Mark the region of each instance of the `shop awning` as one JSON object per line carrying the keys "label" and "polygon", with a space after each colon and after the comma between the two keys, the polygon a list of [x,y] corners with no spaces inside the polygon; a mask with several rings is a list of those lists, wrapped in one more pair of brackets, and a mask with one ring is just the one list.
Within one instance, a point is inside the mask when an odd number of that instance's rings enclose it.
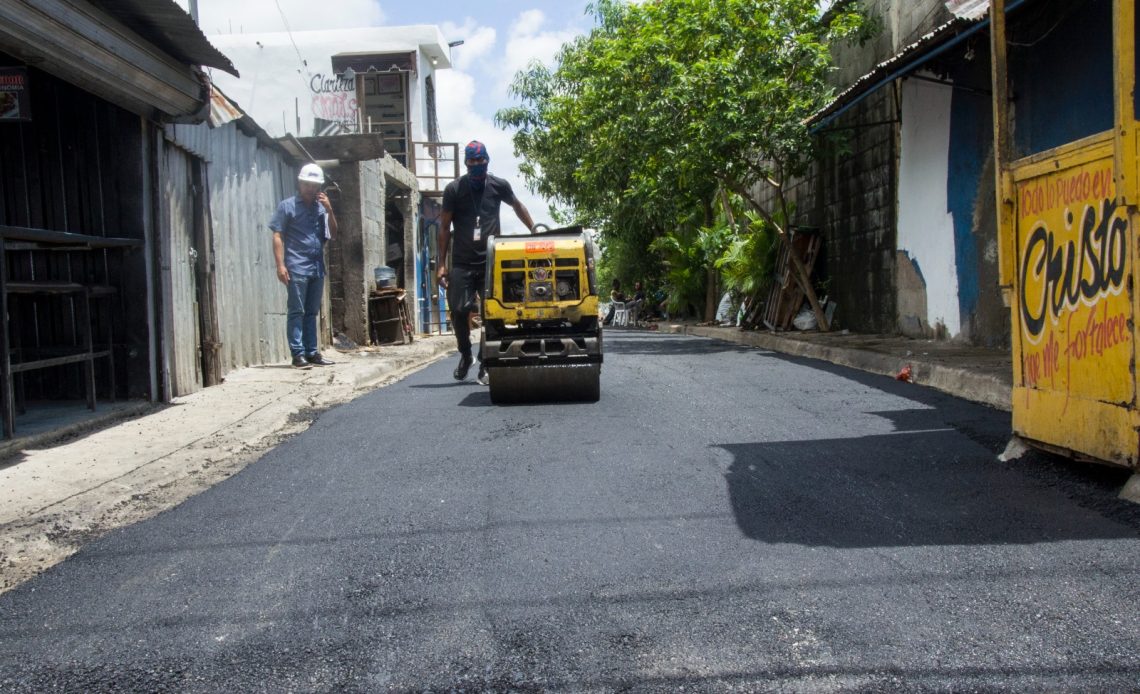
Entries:
{"label": "shop awning", "polygon": [[97,5],[166,53],[186,64],[218,68],[236,77],[240,76],[230,59],[213,46],[192,18],[176,3],[169,0],[98,0]]}

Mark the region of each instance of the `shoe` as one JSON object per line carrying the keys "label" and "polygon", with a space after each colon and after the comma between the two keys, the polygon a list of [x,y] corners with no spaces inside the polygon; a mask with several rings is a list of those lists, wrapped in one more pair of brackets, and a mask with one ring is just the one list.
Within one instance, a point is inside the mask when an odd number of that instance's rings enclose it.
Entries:
{"label": "shoe", "polygon": [[480,361],[479,369],[477,377],[477,382],[481,385],[489,385],[489,378],[486,369]]}
{"label": "shoe", "polygon": [[328,366],[336,363],[327,359],[320,352],[315,352],[305,357],[310,364],[317,366]]}
{"label": "shoe", "polygon": [[292,360],[292,367],[299,369],[308,369],[312,366],[304,355],[295,355]]}
{"label": "shoe", "polygon": [[454,378],[457,380],[464,380],[466,377],[474,359],[468,355],[461,355],[460,361],[453,373]]}

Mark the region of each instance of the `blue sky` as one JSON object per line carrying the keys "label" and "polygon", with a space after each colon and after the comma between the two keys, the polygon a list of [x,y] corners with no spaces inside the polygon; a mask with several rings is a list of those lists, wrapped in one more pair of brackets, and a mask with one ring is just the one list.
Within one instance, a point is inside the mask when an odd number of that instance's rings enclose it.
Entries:
{"label": "blue sky", "polygon": [[[448,41],[462,40],[466,42],[453,50],[453,68],[437,73],[437,99],[442,139],[463,144],[472,139],[484,140],[491,152],[491,172],[510,181],[537,221],[549,221],[547,202],[529,194],[518,172],[518,162],[510,148],[510,134],[493,128],[494,112],[512,103],[507,91],[513,74],[534,59],[550,64],[560,45],[591,28],[594,19],[586,14],[587,0],[552,2],[541,0],[497,0],[489,2],[458,2],[454,0],[421,0],[394,2],[370,0],[243,0],[198,0],[201,27],[206,34],[279,32],[287,30],[338,29],[358,27],[433,24],[439,26]],[[521,231],[521,226],[508,211],[503,220],[506,231]],[[189,0],[176,0],[186,7]]]}

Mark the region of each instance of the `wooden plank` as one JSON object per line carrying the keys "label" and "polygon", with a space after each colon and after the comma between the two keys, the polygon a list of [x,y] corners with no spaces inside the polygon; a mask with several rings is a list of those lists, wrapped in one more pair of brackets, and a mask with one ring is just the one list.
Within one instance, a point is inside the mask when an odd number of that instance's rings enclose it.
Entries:
{"label": "wooden plank", "polygon": [[[41,152],[44,146],[42,140],[43,122],[37,119],[21,125],[25,133],[24,144],[24,166],[27,173],[27,212],[24,223],[31,227],[45,227],[43,170]],[[45,85],[45,89],[30,89],[33,114],[50,108],[50,85]]]}
{"label": "wooden plank", "polygon": [[72,364],[89,363],[94,359],[110,356],[110,351],[89,352],[85,351],[80,353],[11,364],[12,373],[19,373]]}
{"label": "wooden plank", "polygon": [[1008,58],[1006,31],[1005,0],[992,0],[990,5],[991,73],[993,100],[994,154],[995,162],[995,193],[997,210],[998,262],[999,284],[1007,297],[1013,286],[1015,267],[1013,190],[1012,181],[1008,173],[1008,165],[1011,157],[1010,142],[1011,124],[1009,103]]}
{"label": "wooden plank", "polygon": [[139,247],[143,246],[143,241],[131,238],[107,237],[38,228],[0,225],[0,239],[7,239],[31,242],[46,245],[68,244],[78,248],[122,248]]}
{"label": "wooden plank", "polygon": [[81,293],[86,290],[86,286],[79,283],[60,281],[37,280],[29,282],[7,282],[6,289],[8,293],[27,294],[64,294]]}
{"label": "wooden plank", "polygon": [[1136,0],[1114,0],[1114,47],[1115,145],[1114,152],[1117,204],[1123,206],[1135,206],[1140,203],[1140,165],[1137,161],[1140,147],[1140,137],[1137,132],[1134,91],[1136,83]]}
{"label": "wooden plank", "polygon": [[222,382],[223,372],[220,360],[220,350],[222,342],[219,330],[214,264],[212,222],[210,218],[210,202],[207,178],[204,171],[207,164],[196,158],[191,161],[192,187],[194,192],[192,213],[194,246],[198,252],[198,260],[195,266],[199,308],[200,340],[203,385],[208,387]]}
{"label": "wooden plank", "polygon": [[7,294],[5,287],[7,283],[7,260],[3,244],[0,244],[0,413],[3,419],[3,433],[5,438],[12,438],[14,431],[14,402],[13,383],[11,365],[11,344],[9,330]]}

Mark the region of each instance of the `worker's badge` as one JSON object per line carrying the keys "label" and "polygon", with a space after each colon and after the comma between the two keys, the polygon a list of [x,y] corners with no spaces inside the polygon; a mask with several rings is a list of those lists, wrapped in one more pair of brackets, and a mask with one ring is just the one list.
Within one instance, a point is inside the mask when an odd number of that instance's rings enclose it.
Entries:
{"label": "worker's badge", "polygon": [[473,234],[474,241],[479,241],[481,238],[481,217],[477,215],[475,222],[475,226]]}

